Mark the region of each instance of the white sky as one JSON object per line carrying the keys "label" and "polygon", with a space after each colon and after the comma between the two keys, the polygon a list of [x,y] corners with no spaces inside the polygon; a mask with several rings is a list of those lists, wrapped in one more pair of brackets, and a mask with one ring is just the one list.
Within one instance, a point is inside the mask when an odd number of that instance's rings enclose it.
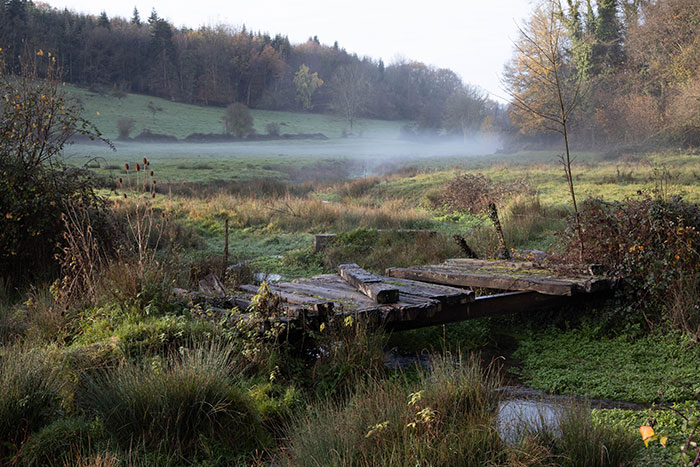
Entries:
{"label": "white sky", "polygon": [[387,64],[401,57],[452,69],[460,75],[465,82],[480,86],[497,97],[502,95],[499,79],[504,65],[512,53],[512,42],[517,36],[517,25],[527,19],[533,7],[533,0],[324,0],[254,0],[225,2],[213,0],[181,1],[155,0],[105,1],[83,0],[48,0],[50,6],[94,14],[106,11],[109,17],[118,16],[130,18],[135,5],[139,10],[142,20],[147,20],[153,7],[162,16],[177,26],[197,27],[203,25],[229,24],[235,26],[244,25],[250,30],[287,35],[292,43],[303,42],[315,34],[323,44],[332,45],[334,41],[351,53],[383,60]]}

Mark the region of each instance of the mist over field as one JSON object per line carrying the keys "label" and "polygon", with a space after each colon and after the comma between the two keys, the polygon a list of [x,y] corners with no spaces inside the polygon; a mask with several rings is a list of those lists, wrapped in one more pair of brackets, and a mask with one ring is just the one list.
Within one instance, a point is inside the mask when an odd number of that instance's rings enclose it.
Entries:
{"label": "mist over field", "polygon": [[[318,141],[313,140],[236,142],[224,143],[164,143],[114,142],[115,152],[106,145],[95,144],[74,144],[66,147],[64,154],[66,162],[75,166],[98,163],[102,167],[113,165],[121,166],[126,161],[137,160],[145,156],[152,160],[155,167],[174,164],[183,165],[191,164],[253,162],[260,164],[295,165],[302,161],[309,164],[320,161],[342,160],[351,162],[358,168],[348,175],[353,178],[386,173],[388,165],[396,166],[447,161],[458,162],[462,159],[492,156],[503,146],[498,137],[489,135],[476,135],[468,139],[423,138],[419,141],[402,140],[387,134],[385,138],[347,138]],[[220,174],[224,177],[231,174]]]}

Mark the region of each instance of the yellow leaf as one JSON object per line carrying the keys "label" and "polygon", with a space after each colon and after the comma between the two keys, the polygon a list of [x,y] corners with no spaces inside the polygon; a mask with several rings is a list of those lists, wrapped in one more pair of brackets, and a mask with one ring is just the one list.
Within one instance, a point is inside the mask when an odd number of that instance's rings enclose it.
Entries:
{"label": "yellow leaf", "polygon": [[659,441],[662,446],[666,447],[668,439],[668,437],[667,436],[664,436],[660,437]]}
{"label": "yellow leaf", "polygon": [[639,430],[646,447],[648,447],[648,444],[650,440],[654,438],[654,431],[652,427],[647,425],[639,427]]}

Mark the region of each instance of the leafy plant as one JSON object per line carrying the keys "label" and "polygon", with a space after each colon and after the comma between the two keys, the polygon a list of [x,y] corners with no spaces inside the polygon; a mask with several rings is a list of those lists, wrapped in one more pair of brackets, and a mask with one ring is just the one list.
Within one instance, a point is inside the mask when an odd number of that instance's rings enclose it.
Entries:
{"label": "leafy plant", "polygon": [[682,418],[682,427],[678,436],[674,436],[662,431],[658,432],[654,429],[656,421],[651,410],[649,416],[648,423],[639,427],[639,431],[646,447],[649,447],[649,443],[658,440],[661,445],[666,449],[668,443],[679,448],[672,457],[673,460],[683,467],[688,466],[695,467],[700,465],[700,417],[694,413],[685,414],[673,407],[671,409]]}

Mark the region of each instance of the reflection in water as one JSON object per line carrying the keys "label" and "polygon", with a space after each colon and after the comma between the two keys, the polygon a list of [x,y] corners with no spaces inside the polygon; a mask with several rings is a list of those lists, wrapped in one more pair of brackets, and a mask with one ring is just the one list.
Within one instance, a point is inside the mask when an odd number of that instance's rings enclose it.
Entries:
{"label": "reflection in water", "polygon": [[529,399],[509,399],[501,402],[499,406],[499,433],[502,439],[507,443],[514,443],[518,441],[519,435],[523,427],[537,428],[538,427],[547,427],[548,431],[557,434],[559,433],[559,423],[562,406],[558,403]]}

